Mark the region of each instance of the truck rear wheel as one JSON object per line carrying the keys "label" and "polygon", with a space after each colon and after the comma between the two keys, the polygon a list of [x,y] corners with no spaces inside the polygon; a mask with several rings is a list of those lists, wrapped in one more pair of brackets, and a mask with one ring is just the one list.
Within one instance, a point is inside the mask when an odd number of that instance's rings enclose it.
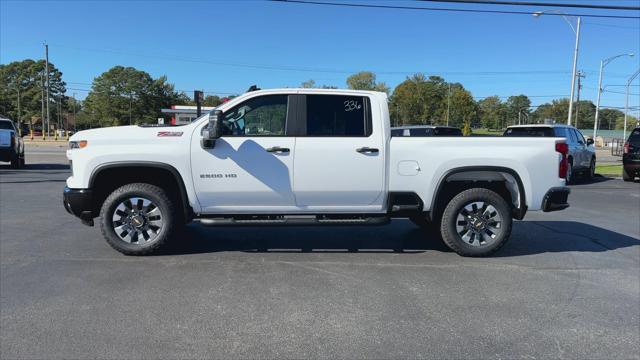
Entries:
{"label": "truck rear wheel", "polygon": [[501,196],[490,190],[482,188],[473,188],[462,192],[455,196],[448,204],[443,213],[441,224],[441,232],[443,240],[447,246],[462,256],[480,257],[492,254],[505,244],[510,235],[512,223],[512,217],[509,205]]}
{"label": "truck rear wheel", "polygon": [[101,232],[111,247],[122,253],[128,255],[148,255],[158,251],[170,240],[174,229],[175,217],[174,205],[162,189],[154,185],[143,183],[134,183],[122,186],[111,193],[103,203],[100,214]]}

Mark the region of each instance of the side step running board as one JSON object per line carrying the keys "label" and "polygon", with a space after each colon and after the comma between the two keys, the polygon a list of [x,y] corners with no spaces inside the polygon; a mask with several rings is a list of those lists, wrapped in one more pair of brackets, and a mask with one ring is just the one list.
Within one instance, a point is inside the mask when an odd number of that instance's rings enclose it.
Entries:
{"label": "side step running board", "polygon": [[204,218],[194,219],[205,226],[271,226],[286,225],[291,226],[320,225],[385,225],[391,220],[386,216],[372,217],[336,217],[300,215],[285,215],[281,216],[221,217],[217,218]]}

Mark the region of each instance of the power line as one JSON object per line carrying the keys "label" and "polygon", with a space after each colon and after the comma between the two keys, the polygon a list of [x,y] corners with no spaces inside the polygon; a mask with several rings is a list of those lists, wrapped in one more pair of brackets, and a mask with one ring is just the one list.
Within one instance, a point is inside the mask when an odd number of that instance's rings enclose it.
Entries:
{"label": "power line", "polygon": [[491,1],[485,0],[415,0],[413,1],[444,3],[462,3],[471,4],[494,5],[523,6],[557,7],[570,8],[598,9],[617,10],[640,10],[640,7],[628,6],[622,6],[602,5],[598,4],[594,5],[567,3],[569,4],[557,3],[531,2],[529,1],[499,1],[495,0]]}
{"label": "power line", "polygon": [[608,27],[613,28],[627,29],[640,30],[640,26],[625,26],[619,25],[607,24],[589,21],[586,21],[583,23],[588,24],[594,26]]}
{"label": "power line", "polygon": [[[149,54],[112,49],[103,49],[69,46],[57,44],[56,47],[66,48],[75,50],[102,53],[113,53],[122,55],[186,62],[236,67],[269,70],[306,72],[329,73],[352,74],[361,71],[359,70],[338,69],[324,68],[301,67],[282,65],[271,65],[244,63],[225,60],[211,60],[195,58],[179,57],[161,54]],[[504,75],[553,75],[570,74],[570,71],[560,70],[521,70],[519,71],[447,71],[443,72],[437,71],[428,71],[432,74],[445,75],[493,76]],[[376,74],[383,75],[410,75],[423,72],[424,71],[379,71],[373,70]]]}
{"label": "power line", "polygon": [[[307,0],[267,0],[265,1],[297,4],[314,5],[318,5],[340,7],[368,8],[387,9],[412,10],[451,12],[481,13],[498,14],[528,15],[532,15],[532,12],[520,11],[494,10],[464,9],[448,8],[424,7],[388,5],[383,5],[355,3],[331,2],[326,2]],[[557,13],[549,12],[544,15],[559,16],[573,16],[599,18],[635,19],[640,19],[640,16],[605,15],[603,14],[588,14],[566,13]]]}

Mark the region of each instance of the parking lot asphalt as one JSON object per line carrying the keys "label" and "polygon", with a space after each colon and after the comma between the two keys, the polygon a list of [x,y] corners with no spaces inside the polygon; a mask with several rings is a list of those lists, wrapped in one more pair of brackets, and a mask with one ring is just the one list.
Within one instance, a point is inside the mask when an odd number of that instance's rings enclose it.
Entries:
{"label": "parking lot asphalt", "polygon": [[61,149],[28,151],[26,169],[16,171],[0,164],[0,358],[460,358],[640,358],[640,184],[606,179],[572,186],[569,210],[553,213],[529,213],[524,221],[515,222],[511,239],[493,258],[462,258],[444,247],[437,237],[402,219],[380,227],[204,228],[196,224],[189,225],[176,244],[162,256],[126,257],[109,248],[96,227],[86,227],[64,211],[60,197],[69,171]]}

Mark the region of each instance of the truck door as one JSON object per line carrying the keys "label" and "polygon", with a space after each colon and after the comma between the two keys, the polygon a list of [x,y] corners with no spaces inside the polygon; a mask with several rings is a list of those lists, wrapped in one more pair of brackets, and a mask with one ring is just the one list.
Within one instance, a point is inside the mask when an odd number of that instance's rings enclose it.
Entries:
{"label": "truck door", "polygon": [[385,181],[385,157],[382,128],[379,124],[382,120],[379,109],[372,109],[370,99],[366,96],[310,94],[304,96],[305,100],[299,112],[297,130],[300,135],[296,139],[296,152],[294,162],[294,188],[296,203],[299,207],[312,211],[360,212],[365,211],[377,212],[383,210],[384,197],[383,192]]}
{"label": "truck door", "polygon": [[295,138],[288,135],[287,128],[289,95],[264,95],[250,98],[223,113],[223,136],[217,140],[214,149],[203,149],[200,145],[200,137],[198,133],[193,136],[191,157],[193,178],[198,200],[205,213],[236,212],[256,213],[295,208],[293,192],[293,161],[295,149]]}

